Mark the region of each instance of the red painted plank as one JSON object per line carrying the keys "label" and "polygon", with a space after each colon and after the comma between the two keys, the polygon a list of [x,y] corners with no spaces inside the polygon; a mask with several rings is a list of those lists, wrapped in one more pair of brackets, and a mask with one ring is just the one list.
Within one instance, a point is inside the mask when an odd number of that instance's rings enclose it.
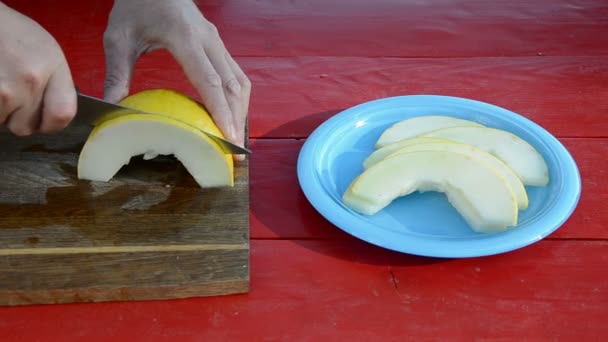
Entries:
{"label": "red painted plank", "polygon": [[455,260],[435,260],[393,253],[358,242],[278,241],[254,241],[252,245],[252,289],[248,295],[169,301],[0,308],[0,325],[4,340],[35,340],[43,336],[47,340],[103,340],[121,338],[153,340],[290,340],[306,338],[312,340],[403,340],[404,336],[416,340],[430,336],[441,339],[574,340],[594,340],[608,333],[605,322],[608,312],[607,242],[545,241],[511,253],[484,258]]}
{"label": "red painted plank", "polygon": [[476,56],[589,55],[608,54],[608,23],[605,19],[608,14],[608,4],[604,1],[582,1],[560,0],[525,1],[437,0],[433,1],[357,0],[327,1],[323,0],[293,1],[242,1],[225,2],[209,15],[219,26],[232,51],[240,55],[263,56],[275,55],[290,56]]}
{"label": "red painted plank", "polygon": [[[347,57],[237,58],[252,80],[250,135],[254,137],[307,137],[311,131],[337,111],[359,103],[387,96],[425,93],[459,96],[485,101],[506,107],[534,120],[558,136],[606,136],[608,121],[602,117],[608,110],[608,85],[608,59],[604,56],[591,57],[457,58],[424,58],[420,59]],[[42,18],[44,23],[58,38],[64,46],[77,84],[83,91],[101,96],[104,78],[104,59],[100,36],[105,24],[109,3],[61,2],[62,16],[52,14],[48,7],[34,2],[19,2],[19,6]],[[136,67],[132,91],[156,87],[174,88],[195,96],[193,89],[179,67],[167,52],[157,52],[143,58]],[[559,2],[542,11],[535,6],[539,2],[528,1],[504,6],[530,6],[558,18],[565,5]],[[602,2],[576,3],[567,13],[573,14],[583,10],[577,7],[592,8],[594,13],[604,13]],[[288,5],[272,3],[286,11],[291,8],[301,15],[306,12],[303,8],[315,8],[310,1]],[[354,16],[363,3],[357,0],[351,10],[343,10],[344,5],[326,6],[330,9]],[[233,2],[224,2],[219,12],[229,17],[232,10],[245,15],[234,8]],[[560,35],[561,43],[578,54],[581,50],[563,40],[568,35]],[[263,2],[243,2],[243,11],[249,6],[269,6]],[[586,34],[595,41],[608,38],[607,34]],[[489,2],[479,2],[479,6],[496,6]],[[455,2],[448,1],[441,4],[456,7]],[[535,10],[529,10],[528,16],[533,19]],[[312,41],[307,39],[294,37],[295,41]],[[603,15],[602,19],[608,33],[608,24]],[[467,12],[467,3],[463,2],[463,12]],[[392,5],[385,5],[377,7],[390,9]],[[255,40],[251,35],[244,35],[249,40]],[[601,44],[602,48],[608,49],[608,44]],[[247,15],[253,16],[260,8]],[[521,44],[527,48],[534,44]],[[405,47],[411,44],[394,44]],[[577,41],[583,39],[577,34]]]}
{"label": "red painted plank", "polygon": [[562,139],[563,143],[570,151],[576,161],[581,175],[582,183],[581,199],[577,208],[567,223],[561,229],[554,233],[551,237],[568,238],[587,238],[608,239],[608,184],[606,180],[608,176],[608,139]]}
{"label": "red painted plank", "polygon": [[[464,97],[492,103],[514,111],[533,120],[558,136],[605,137],[608,130],[608,122],[605,118],[608,106],[608,58],[598,57],[467,58],[434,59],[304,57],[306,58],[242,58],[238,60],[251,78],[253,85],[250,109],[250,136],[254,138],[267,137],[306,137],[319,125],[339,111],[360,103],[384,97],[415,94],[434,94]],[[161,87],[174,88],[195,96],[193,89],[179,68],[165,52],[143,58],[137,67],[132,91]],[[103,82],[103,69],[93,55],[86,51],[76,51],[72,62],[76,81],[83,91],[101,96]]]}
{"label": "red painted plank", "polygon": [[283,239],[304,238],[349,238],[349,236],[323,218],[310,204],[302,192],[297,179],[297,158],[303,141],[289,140],[253,140],[250,144],[252,151],[250,166],[250,233],[252,239],[265,238],[279,238]]}
{"label": "red painted plank", "polygon": [[[265,0],[261,1],[236,0],[232,1],[198,1],[204,14],[217,25],[230,51],[237,55],[260,56],[435,56],[533,56],[538,54],[551,55],[589,55],[608,54],[608,23],[605,19],[608,14],[608,4],[604,1],[582,0],[492,1],[470,0],[403,1],[387,0],[350,0],[332,1],[318,0],[286,1]],[[84,41],[92,38],[96,44],[101,42],[96,38],[105,24],[111,0],[90,3],[81,1],[24,1],[12,0],[7,3],[35,18],[50,29],[70,51],[90,44]]]}
{"label": "red painted plank", "polygon": [[[303,142],[295,140],[263,140],[253,140],[251,146],[254,152],[251,157],[251,196],[250,217],[252,238],[272,238],[291,239],[295,238],[316,239],[344,239],[350,237],[330,223],[314,210],[301,191],[297,178],[297,157]],[[608,153],[608,139],[595,138],[591,139],[570,138],[562,140],[574,157],[581,173],[583,191],[578,207],[568,221],[549,238],[580,239],[608,239],[608,230],[606,226],[608,219],[608,183],[604,181],[608,176],[608,162],[605,157]]]}
{"label": "red painted plank", "polygon": [[499,58],[423,59],[333,58],[271,58],[247,59],[243,61],[254,85],[251,103],[251,137],[306,137],[319,125],[338,111],[360,103],[384,97],[415,94],[434,94],[464,97],[487,102],[504,107],[525,116],[541,125],[557,136],[606,136],[608,125],[605,115],[608,111],[608,59],[603,57],[563,57]]}

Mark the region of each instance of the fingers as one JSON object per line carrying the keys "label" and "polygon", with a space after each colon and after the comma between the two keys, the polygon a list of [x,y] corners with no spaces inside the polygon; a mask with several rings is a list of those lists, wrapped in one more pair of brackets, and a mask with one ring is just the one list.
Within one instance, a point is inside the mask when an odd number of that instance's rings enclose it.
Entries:
{"label": "fingers", "polygon": [[[245,146],[245,139],[249,139],[245,135],[246,131],[245,128],[247,124],[247,120],[251,88],[251,82],[233,58],[227,54],[226,59],[240,85],[241,91],[238,103],[238,110],[234,112],[234,118],[235,128],[237,136],[237,140],[241,146]],[[244,160],[246,156],[242,155],[235,155],[235,160]]]}
{"label": "fingers", "polygon": [[71,75],[68,66],[64,63],[59,67],[55,73],[51,75],[46,88],[44,92],[41,113],[40,131],[43,133],[55,133],[65,128],[72,120],[76,114],[77,106],[77,100],[76,93]]}
{"label": "fingers", "polygon": [[5,123],[12,113],[13,113],[17,110],[19,106],[19,102],[16,97],[17,93],[15,89],[9,85],[8,81],[0,79],[0,124]]}
{"label": "fingers", "polygon": [[34,133],[38,128],[40,120],[40,97],[39,92],[31,95],[27,103],[21,103],[15,110],[11,112],[7,118],[6,123],[7,128],[14,134],[18,136],[28,136]]}
{"label": "fingers", "polygon": [[[204,50],[199,44],[186,44],[172,47],[171,51],[198,92],[213,118],[215,122],[228,140],[240,146],[245,146],[245,127],[248,110],[251,85],[249,80],[241,69],[228,53],[219,41]],[[235,160],[243,160],[245,155],[235,155]]]}
{"label": "fingers", "polygon": [[216,71],[220,77],[222,84],[222,91],[230,109],[230,122],[232,135],[226,137],[232,142],[241,145],[243,144],[242,135],[239,131],[240,125],[238,122],[242,105],[241,101],[242,93],[242,88],[234,72],[227,59],[228,54],[222,47],[215,45],[214,47],[206,50],[209,59]]}
{"label": "fingers", "polygon": [[0,82],[0,123],[5,123],[12,133],[19,136],[25,136],[30,135],[37,129],[39,117],[38,112],[40,100],[40,94],[46,82],[42,69],[36,65],[31,65],[26,68],[19,66],[15,69],[11,70],[13,74],[8,74],[7,70],[3,70],[5,75]]}
{"label": "fingers", "polygon": [[55,39],[37,23],[25,16],[13,11],[0,11],[0,47],[0,105],[0,123],[5,124],[12,133],[18,136],[25,136],[40,132],[52,133],[62,129],[71,121],[76,111],[76,98],[75,91],[68,66],[61,48]]}
{"label": "fingers", "polygon": [[111,102],[118,102],[128,95],[132,74],[133,66],[137,57],[127,38],[114,33],[109,33],[105,32],[103,41],[106,59],[106,73],[104,85],[104,99]]}
{"label": "fingers", "polygon": [[236,78],[240,85],[241,89],[240,99],[239,103],[240,105],[239,110],[235,119],[237,132],[240,132],[242,139],[248,137],[244,137],[245,130],[245,126],[247,122],[251,89],[251,83],[249,79],[236,62],[230,55],[227,55],[226,58]]}
{"label": "fingers", "polygon": [[235,131],[232,122],[232,112],[225,95],[222,79],[200,45],[185,43],[172,48],[172,53],[178,62],[182,67],[185,73],[200,95],[205,105],[210,112],[215,122],[228,140],[235,141],[236,137]]}
{"label": "fingers", "polygon": [[[20,82],[14,80],[12,88],[0,85],[0,123],[5,123],[8,129],[17,136],[27,136],[36,132],[49,133],[55,133],[65,128],[72,120],[76,112],[77,103],[75,90],[69,69],[66,63],[62,63],[55,71],[48,80],[40,78],[37,74],[30,74]],[[6,91],[10,88],[12,92]]]}
{"label": "fingers", "polygon": [[21,71],[16,73],[13,78],[2,83],[0,91],[0,123],[5,123],[10,132],[18,136],[27,136],[32,134],[37,130],[39,123],[39,110],[42,90],[45,82],[38,72],[32,71],[36,68],[32,68],[28,71]]}

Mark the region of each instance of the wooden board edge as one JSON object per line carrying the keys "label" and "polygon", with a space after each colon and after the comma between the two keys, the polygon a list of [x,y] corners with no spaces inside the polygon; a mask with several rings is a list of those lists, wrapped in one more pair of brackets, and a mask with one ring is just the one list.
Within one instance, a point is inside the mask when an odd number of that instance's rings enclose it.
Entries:
{"label": "wooden board edge", "polygon": [[242,294],[250,293],[250,283],[248,279],[243,280],[206,284],[182,286],[171,286],[155,288],[105,288],[101,287],[43,290],[45,291],[0,291],[0,306],[19,306],[45,304],[59,304],[105,302],[138,301],[166,300]]}

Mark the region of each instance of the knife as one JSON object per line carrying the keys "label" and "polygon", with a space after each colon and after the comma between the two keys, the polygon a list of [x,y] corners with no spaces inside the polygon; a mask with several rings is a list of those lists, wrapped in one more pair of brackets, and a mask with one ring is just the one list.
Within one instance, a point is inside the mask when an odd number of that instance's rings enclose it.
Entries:
{"label": "knife", "polygon": [[131,113],[160,116],[166,117],[184,124],[206,135],[219,145],[225,154],[249,154],[252,152],[249,149],[236,145],[222,138],[207,132],[189,123],[169,115],[161,113],[156,113],[148,112],[132,108],[119,104],[112,103],[95,97],[84,94],[77,90],[78,102],[77,117],[86,117],[90,123],[94,122],[97,118],[110,113],[116,113],[120,114]]}

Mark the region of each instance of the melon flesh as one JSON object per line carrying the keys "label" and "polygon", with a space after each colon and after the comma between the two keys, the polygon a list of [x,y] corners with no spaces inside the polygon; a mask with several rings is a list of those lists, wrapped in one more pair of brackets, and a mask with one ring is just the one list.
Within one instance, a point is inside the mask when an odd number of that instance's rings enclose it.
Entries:
{"label": "melon flesh", "polygon": [[201,133],[185,125],[163,118],[149,118],[139,115],[131,115],[105,121],[94,129],[82,150],[78,164],[78,177],[82,179],[107,182],[119,171],[122,166],[128,164],[132,157],[142,155],[147,159],[160,155],[174,155],[183,165],[201,187],[233,186],[233,177],[231,160],[226,157],[215,143]]}
{"label": "melon flesh", "polygon": [[373,215],[387,206],[399,197],[415,192],[436,191],[445,193],[448,200],[475,232],[492,232],[501,231],[517,224],[518,213],[517,202],[513,192],[507,182],[494,170],[478,159],[462,153],[450,151],[415,151],[396,154],[382,160],[359,175],[349,186],[342,197],[345,205],[355,211],[365,215]]}
{"label": "melon flesh", "polygon": [[[482,150],[471,145],[445,140],[447,141],[432,142],[409,145],[403,147],[388,155],[387,158],[400,153],[416,151],[449,151],[462,153],[476,159],[485,164],[499,174],[508,183],[516,198],[519,209],[527,209],[528,205],[528,198],[526,190],[523,184],[517,175],[505,164],[497,158],[490,154]],[[388,145],[388,147],[393,145]]]}
{"label": "melon flesh", "polygon": [[384,131],[376,143],[374,147],[379,148],[401,140],[418,136],[428,132],[447,127],[462,126],[470,126],[483,127],[483,125],[473,121],[448,116],[436,115],[431,115],[429,116],[422,116],[409,118],[396,123]]}
{"label": "melon flesh", "polygon": [[441,138],[455,141],[475,146],[495,156],[500,159],[512,169],[518,176],[524,185],[539,186],[546,186],[549,181],[549,175],[548,168],[541,154],[532,146],[528,142],[509,132],[495,128],[483,127],[451,127],[430,132],[425,134],[426,137]]}
{"label": "melon flesh", "polygon": [[377,149],[366,158],[363,163],[363,167],[366,169],[370,167],[388,156],[393,153],[404,147],[421,144],[429,143],[448,142],[453,142],[450,140],[438,138],[426,137],[414,137],[397,141]]}

